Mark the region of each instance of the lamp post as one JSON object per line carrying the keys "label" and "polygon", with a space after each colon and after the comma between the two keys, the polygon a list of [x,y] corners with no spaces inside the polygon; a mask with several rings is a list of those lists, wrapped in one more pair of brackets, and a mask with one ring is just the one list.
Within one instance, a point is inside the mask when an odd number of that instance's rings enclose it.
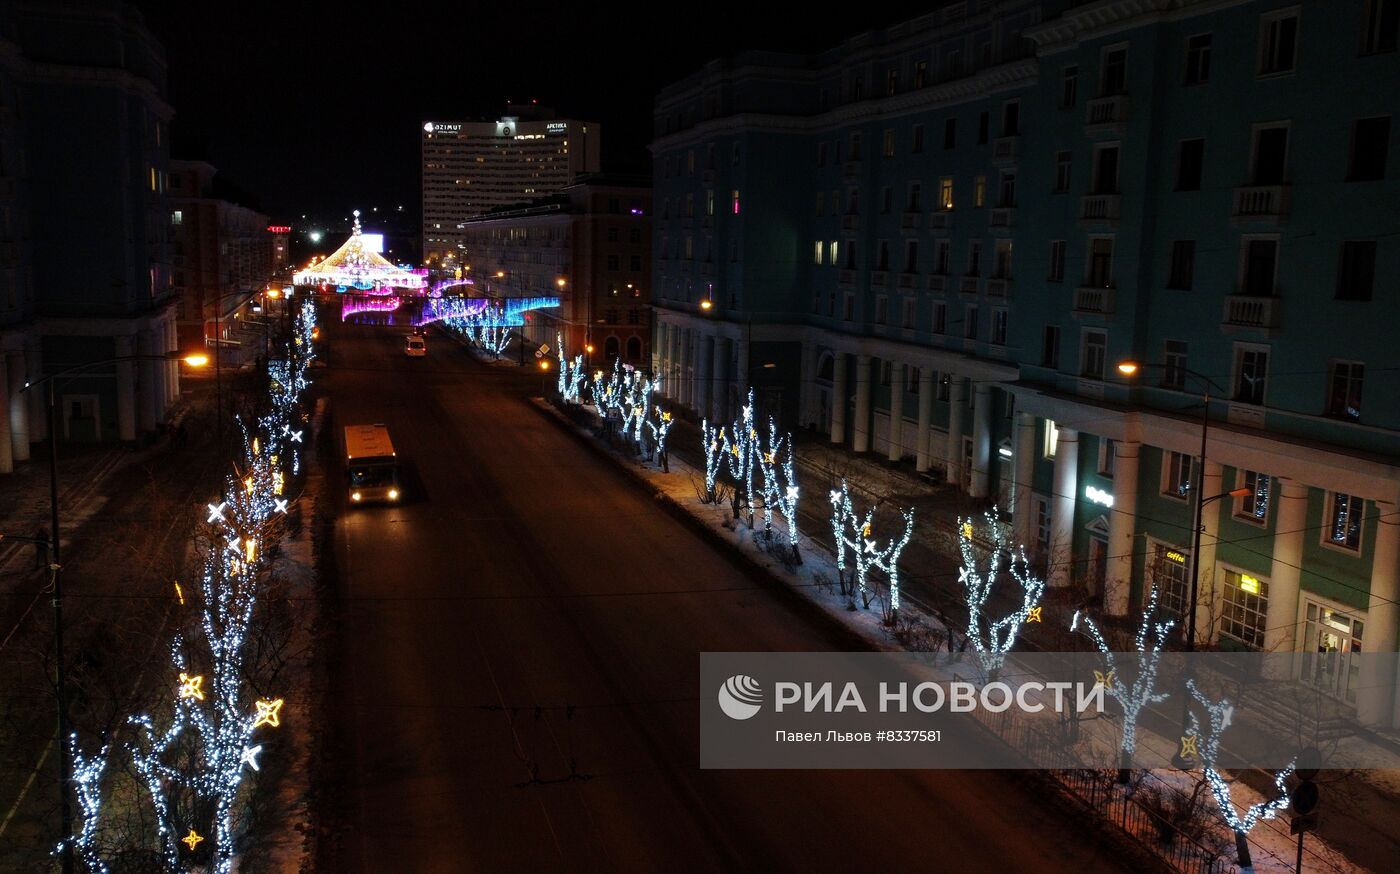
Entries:
{"label": "lamp post", "polygon": [[70,751],[68,745],[68,720],[63,640],[61,538],[59,524],[57,457],[57,426],[55,388],[57,379],[102,365],[137,360],[182,360],[191,366],[198,367],[208,364],[208,356],[195,354],[183,356],[176,352],[165,355],[132,355],[112,357],[83,363],[34,380],[25,381],[21,393],[44,384],[47,388],[47,415],[49,444],[50,524],[49,557],[50,586],[52,593],[55,651],[55,677],[57,697],[57,724],[60,778],[60,810],[63,839],[60,855],[63,874],[73,874],[74,862],[70,838],[72,834],[72,812],[68,796],[68,787],[71,777]]}

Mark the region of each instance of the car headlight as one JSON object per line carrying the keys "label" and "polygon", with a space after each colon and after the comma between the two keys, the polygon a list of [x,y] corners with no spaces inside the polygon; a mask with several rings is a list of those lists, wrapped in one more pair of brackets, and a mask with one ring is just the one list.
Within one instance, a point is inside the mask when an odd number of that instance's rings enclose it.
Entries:
{"label": "car headlight", "polygon": [[352,500],[357,502],[361,500],[362,496],[360,492],[356,491],[357,492],[353,492],[351,496]]}
{"label": "car headlight", "polygon": [[399,493],[397,489],[392,489],[388,492],[388,496],[390,500],[395,500],[399,497]]}

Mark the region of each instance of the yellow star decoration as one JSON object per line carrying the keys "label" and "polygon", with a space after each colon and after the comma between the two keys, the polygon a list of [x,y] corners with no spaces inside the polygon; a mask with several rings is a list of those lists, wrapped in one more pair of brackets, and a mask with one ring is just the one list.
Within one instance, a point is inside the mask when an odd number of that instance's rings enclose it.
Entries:
{"label": "yellow star decoration", "polygon": [[731,454],[737,457],[741,454],[737,445],[736,445],[731,448]]}
{"label": "yellow star decoration", "polygon": [[255,437],[252,442],[252,447],[251,445],[252,453],[255,456],[259,454],[260,448],[258,438]]}
{"label": "yellow star decoration", "polygon": [[1042,622],[1042,606],[1031,607],[1028,613],[1027,622]]}
{"label": "yellow star decoration", "polygon": [[1181,745],[1180,754],[1180,758],[1185,759],[1194,759],[1198,754],[1198,749],[1197,745],[1198,737],[1195,735],[1183,735],[1180,739]]}
{"label": "yellow star decoration", "polygon": [[254,489],[254,478],[250,475],[244,480],[245,489],[248,493],[252,493]]}
{"label": "yellow star decoration", "polygon": [[865,538],[870,538],[872,531],[872,526],[868,523],[863,526],[862,533]]}
{"label": "yellow star decoration", "polygon": [[1107,688],[1112,685],[1114,678],[1114,671],[1110,670],[1105,674],[1095,670],[1094,674],[1096,682],[1095,685]]}
{"label": "yellow star decoration", "polygon": [[668,422],[672,421],[673,415],[669,412],[664,412],[660,415],[663,422]]}
{"label": "yellow star decoration", "polygon": [[180,685],[179,694],[179,698],[191,698],[202,701],[205,697],[202,688],[203,677],[200,675],[190,676],[182,672],[179,676]]}
{"label": "yellow star decoration", "polygon": [[967,539],[971,539],[973,535],[973,528],[970,522],[965,522],[962,527],[962,535]]}
{"label": "yellow star decoration", "polygon": [[765,454],[764,459],[766,463],[771,464],[775,463],[775,454],[771,452]]}
{"label": "yellow star decoration", "polygon": [[277,728],[280,724],[280,711],[284,703],[284,699],[276,699],[271,701],[262,700],[256,701],[257,713],[253,727],[254,728],[266,725]]}
{"label": "yellow star decoration", "polygon": [[180,839],[182,843],[187,844],[191,852],[195,851],[198,844],[206,839],[199,835],[192,827],[189,833],[185,838]]}

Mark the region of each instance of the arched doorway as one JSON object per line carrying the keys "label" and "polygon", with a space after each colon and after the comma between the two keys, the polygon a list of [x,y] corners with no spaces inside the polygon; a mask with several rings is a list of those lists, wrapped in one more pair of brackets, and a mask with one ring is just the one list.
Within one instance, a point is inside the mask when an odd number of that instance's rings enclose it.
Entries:
{"label": "arched doorway", "polygon": [[642,356],[642,345],[641,340],[638,336],[633,336],[628,338],[626,346],[626,361],[633,363],[639,363]]}
{"label": "arched doorway", "polygon": [[615,336],[609,336],[605,343],[605,361],[612,362],[620,357],[620,346],[619,339]]}

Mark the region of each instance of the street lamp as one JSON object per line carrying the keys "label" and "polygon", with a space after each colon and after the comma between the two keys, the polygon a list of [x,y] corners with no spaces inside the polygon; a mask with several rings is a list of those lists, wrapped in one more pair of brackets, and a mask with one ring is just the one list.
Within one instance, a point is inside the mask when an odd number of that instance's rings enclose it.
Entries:
{"label": "street lamp", "polygon": [[182,355],[173,352],[165,355],[138,354],[112,357],[79,364],[24,383],[21,393],[42,385],[47,385],[47,412],[49,447],[50,512],[49,557],[50,586],[53,600],[58,739],[60,775],[60,809],[63,838],[61,860],[63,874],[73,874],[74,862],[70,838],[73,832],[72,813],[68,797],[68,786],[71,774],[63,642],[62,589],[57,467],[57,430],[55,392],[56,380],[102,365],[136,360],[183,361],[191,367],[205,366],[209,358],[201,354]]}

